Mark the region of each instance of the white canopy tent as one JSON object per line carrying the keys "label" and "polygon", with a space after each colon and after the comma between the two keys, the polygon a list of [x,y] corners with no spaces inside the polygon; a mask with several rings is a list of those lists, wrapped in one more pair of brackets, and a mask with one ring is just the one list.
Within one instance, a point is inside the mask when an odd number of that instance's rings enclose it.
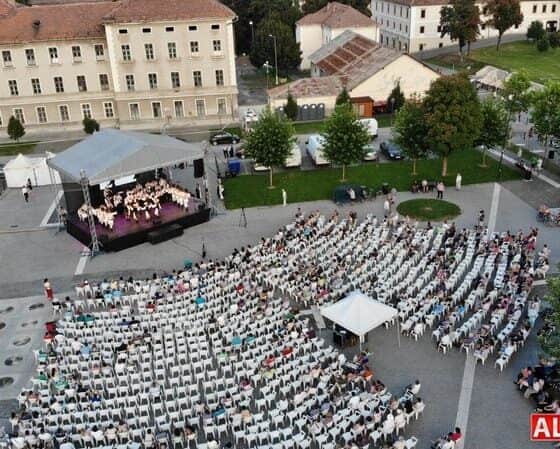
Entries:
{"label": "white canopy tent", "polygon": [[[346,329],[359,337],[361,346],[367,333],[381,325],[393,319],[398,313],[397,309],[375,300],[371,298],[359,291],[354,291],[343,299],[331,305],[321,308],[321,315],[334,323]],[[397,333],[400,340],[400,336],[398,331]]]}
{"label": "white canopy tent", "polygon": [[29,178],[33,186],[42,186],[56,184],[60,184],[61,181],[58,173],[52,172],[47,164],[47,160],[55,155],[51,153],[46,153],[46,155],[41,157],[28,157],[20,153],[15,158],[8,161],[4,168],[7,186],[11,188],[20,188],[26,184]]}

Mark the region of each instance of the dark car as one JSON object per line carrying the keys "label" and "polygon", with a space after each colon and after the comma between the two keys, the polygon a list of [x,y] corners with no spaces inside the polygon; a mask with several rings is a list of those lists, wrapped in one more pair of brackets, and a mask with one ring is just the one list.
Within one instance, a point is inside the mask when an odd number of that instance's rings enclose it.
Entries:
{"label": "dark car", "polygon": [[240,142],[240,137],[234,134],[227,132],[221,132],[212,136],[209,141],[212,145],[225,144],[236,144]]}
{"label": "dark car", "polygon": [[404,154],[401,148],[397,144],[392,141],[383,141],[380,145],[381,152],[388,158],[394,160],[399,160],[404,158]]}

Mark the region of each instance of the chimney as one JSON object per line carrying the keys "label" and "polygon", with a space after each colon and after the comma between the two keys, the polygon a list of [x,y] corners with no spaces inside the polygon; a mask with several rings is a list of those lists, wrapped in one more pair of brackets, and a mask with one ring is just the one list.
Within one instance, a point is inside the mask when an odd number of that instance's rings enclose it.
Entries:
{"label": "chimney", "polygon": [[34,20],[32,25],[34,30],[37,31],[39,30],[41,24],[40,20]]}

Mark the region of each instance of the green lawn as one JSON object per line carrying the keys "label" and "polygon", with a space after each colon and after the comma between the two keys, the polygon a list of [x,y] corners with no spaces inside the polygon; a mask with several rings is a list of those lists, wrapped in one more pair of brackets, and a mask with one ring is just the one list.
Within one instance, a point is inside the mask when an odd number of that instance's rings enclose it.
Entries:
{"label": "green lawn", "polygon": [[560,48],[552,49],[546,52],[539,52],[536,48],[535,44],[525,41],[503,44],[498,52],[494,46],[471,51],[471,55],[461,64],[457,55],[447,55],[440,57],[431,59],[426,61],[446,67],[450,67],[454,64],[456,69],[465,69],[469,66],[471,67],[470,72],[474,72],[487,64],[510,71],[518,71],[522,69],[526,71],[529,77],[535,82],[544,83],[548,80],[553,79],[560,80]]}
{"label": "green lawn", "polygon": [[5,156],[16,155],[20,153],[24,154],[31,153],[34,149],[37,143],[38,142],[28,142],[24,143],[4,144],[0,144],[0,156]]}
{"label": "green lawn", "polygon": [[441,221],[445,219],[451,219],[457,216],[461,213],[461,209],[455,204],[447,201],[427,198],[420,198],[402,202],[396,207],[400,215],[408,216],[422,221],[426,221],[430,220]]}
{"label": "green lawn", "polygon": [[[281,189],[286,189],[289,203],[328,199],[332,198],[334,188],[340,184],[341,168],[325,168],[311,171],[290,170],[274,175],[275,189],[267,189],[268,176],[258,175],[246,175],[225,180],[225,202],[228,209],[278,204],[282,202]],[[424,179],[433,180],[440,179],[441,161],[437,159],[419,161],[417,165],[418,176],[411,177],[411,162],[369,163],[347,168],[347,182],[363,185],[379,190],[383,182],[387,182],[401,192],[409,189],[413,179]],[[449,159],[448,175],[444,180],[447,185],[454,185],[457,171],[461,172],[463,184],[470,184],[495,181],[498,177],[498,163],[488,156],[488,168],[480,169],[481,155],[478,151],[472,150],[455,153]],[[504,165],[502,180],[520,179],[520,174]]]}

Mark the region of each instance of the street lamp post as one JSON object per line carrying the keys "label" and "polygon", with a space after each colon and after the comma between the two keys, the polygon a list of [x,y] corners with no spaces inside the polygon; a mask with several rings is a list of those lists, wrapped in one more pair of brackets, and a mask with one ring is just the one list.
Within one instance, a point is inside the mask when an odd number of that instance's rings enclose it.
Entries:
{"label": "street lamp post", "polygon": [[267,91],[269,87],[269,80],[268,75],[270,67],[268,60],[266,60],[263,66],[265,70],[266,74],[266,79]]}
{"label": "street lamp post", "polygon": [[276,36],[271,34],[269,34],[269,37],[273,38],[274,46],[275,66],[275,84],[277,85],[279,84],[278,73],[278,68],[277,49],[277,43]]}
{"label": "street lamp post", "polygon": [[393,97],[392,96],[390,100],[391,104],[391,126],[393,125],[394,115],[394,110],[395,98]]}
{"label": "street lamp post", "polygon": [[254,26],[253,26],[254,24],[252,20],[251,21],[250,19],[249,24],[251,28],[251,37],[252,35],[251,42],[251,46],[253,45],[254,39]]}

